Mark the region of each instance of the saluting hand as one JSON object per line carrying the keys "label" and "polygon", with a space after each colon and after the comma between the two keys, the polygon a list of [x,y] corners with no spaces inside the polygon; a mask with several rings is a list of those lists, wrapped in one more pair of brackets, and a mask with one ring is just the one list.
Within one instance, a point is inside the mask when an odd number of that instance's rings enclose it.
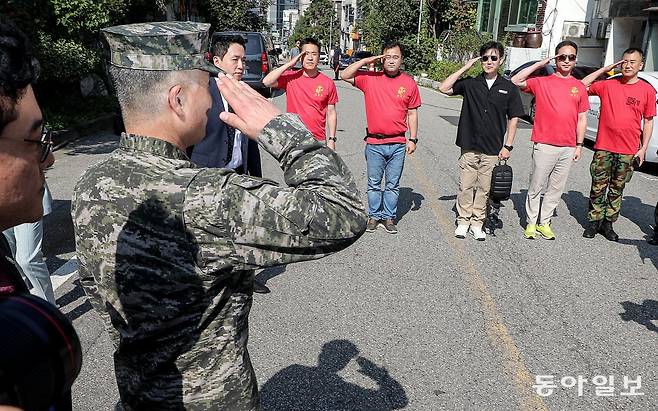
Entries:
{"label": "saluting hand", "polygon": [[364,64],[370,64],[375,63],[379,60],[383,61],[384,55],[376,55],[378,56],[373,56],[362,59],[364,60]]}
{"label": "saluting hand", "polygon": [[307,51],[303,51],[301,52],[290,60],[289,65],[292,66],[296,65],[300,60],[301,58],[303,63],[303,58],[307,53]]}
{"label": "saluting hand", "polygon": [[261,133],[263,128],[275,117],[282,113],[277,107],[258,93],[244,82],[239,82],[230,75],[226,75],[220,74],[216,80],[217,85],[219,90],[235,113],[223,112],[220,113],[220,119],[230,126],[236,128],[253,140]]}
{"label": "saluting hand", "polygon": [[465,65],[464,66],[467,70],[473,67],[477,62],[481,60],[481,56],[478,56],[467,61]]}

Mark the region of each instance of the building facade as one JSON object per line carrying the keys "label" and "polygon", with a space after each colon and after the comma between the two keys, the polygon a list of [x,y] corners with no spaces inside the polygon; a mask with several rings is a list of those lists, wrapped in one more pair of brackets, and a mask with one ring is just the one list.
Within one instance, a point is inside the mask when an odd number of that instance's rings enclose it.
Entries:
{"label": "building facade", "polygon": [[[613,63],[619,59],[623,50],[632,46],[644,49],[647,54],[645,70],[649,71],[658,70],[658,1],[633,0],[478,0],[477,27],[479,31],[490,33],[497,39],[505,38],[507,33],[520,33],[537,30],[541,32],[542,42],[541,48],[542,56],[553,55],[555,46],[561,41],[567,39],[574,41],[579,47],[578,60],[580,64],[595,66]],[[512,47],[511,52],[515,53]]]}

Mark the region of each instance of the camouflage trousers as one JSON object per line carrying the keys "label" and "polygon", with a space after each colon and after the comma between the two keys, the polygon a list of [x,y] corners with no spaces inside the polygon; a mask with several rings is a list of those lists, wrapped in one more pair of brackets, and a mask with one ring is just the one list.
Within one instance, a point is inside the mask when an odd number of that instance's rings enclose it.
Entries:
{"label": "camouflage trousers", "polygon": [[623,190],[627,182],[631,179],[633,172],[633,168],[632,164],[634,156],[614,153],[603,150],[596,150],[594,154],[590,169],[592,180],[589,203],[588,221],[598,221],[604,218],[614,223],[617,219],[621,208]]}

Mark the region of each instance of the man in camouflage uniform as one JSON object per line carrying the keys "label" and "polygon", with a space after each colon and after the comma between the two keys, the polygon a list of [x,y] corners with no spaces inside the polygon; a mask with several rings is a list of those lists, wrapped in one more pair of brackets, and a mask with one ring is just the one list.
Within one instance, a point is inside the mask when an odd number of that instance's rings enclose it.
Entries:
{"label": "man in camouflage uniform", "polygon": [[[592,179],[588,216],[589,223],[583,233],[584,238],[593,238],[598,232],[611,241],[618,241],[619,238],[612,226],[619,216],[625,184],[632,178],[634,168],[643,163],[653,130],[654,118],[656,114],[656,92],[652,86],[638,77],[638,73],[642,70],[644,54],[642,50],[635,48],[630,48],[624,51],[622,60],[598,70],[582,79],[590,95],[600,96],[600,115],[593,159],[590,168]],[[621,75],[604,81],[593,82],[600,76],[616,67],[621,65]]]}
{"label": "man in camouflage uniform", "polygon": [[111,73],[117,92],[127,133],[121,135],[120,147],[106,160],[89,168],[76,185],[72,205],[80,277],[92,304],[101,313],[116,347],[114,358],[119,391],[124,409],[205,409],[250,410],[259,408],[257,384],[246,346],[248,337],[248,315],[252,300],[254,268],[320,258],[349,246],[364,232],[366,219],[358,191],[349,169],[334,152],[316,141],[295,115],[281,114],[275,106],[244,84],[220,74],[216,84],[236,113],[221,112],[221,120],[240,130],[280,162],[287,186],[217,168],[197,168],[185,154],[185,148],[202,140],[211,103],[208,87],[208,75],[219,70],[203,60],[209,25],[190,22],[167,22],[111,27],[103,30],[111,49]]}

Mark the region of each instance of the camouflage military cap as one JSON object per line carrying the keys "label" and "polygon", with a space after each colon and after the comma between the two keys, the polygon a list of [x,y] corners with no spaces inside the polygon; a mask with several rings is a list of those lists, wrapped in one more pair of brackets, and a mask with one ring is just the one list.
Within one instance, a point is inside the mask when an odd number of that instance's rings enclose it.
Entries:
{"label": "camouflage military cap", "polygon": [[141,23],[109,27],[102,30],[110,48],[110,63],[114,66],[139,70],[181,70],[198,69],[206,71],[215,76],[222,71],[210,63],[204,58],[204,54],[208,49],[208,32],[210,25],[205,23],[174,21],[161,22]]}

